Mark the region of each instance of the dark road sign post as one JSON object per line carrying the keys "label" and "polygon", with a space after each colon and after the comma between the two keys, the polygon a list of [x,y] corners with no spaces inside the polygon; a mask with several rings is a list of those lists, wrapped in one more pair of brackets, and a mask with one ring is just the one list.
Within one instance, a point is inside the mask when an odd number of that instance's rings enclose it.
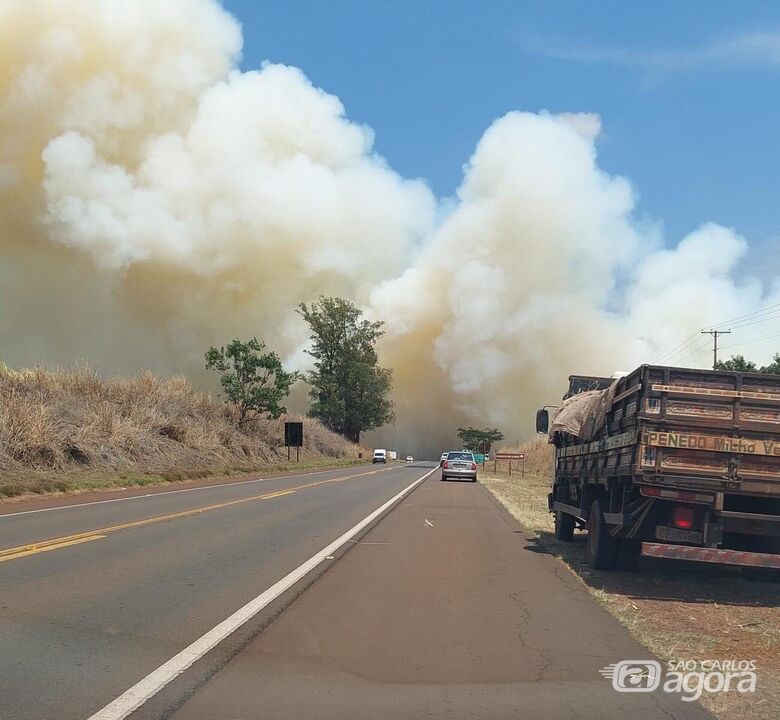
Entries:
{"label": "dark road sign post", "polygon": [[288,462],[290,459],[290,447],[296,447],[296,462],[299,462],[300,456],[300,448],[303,444],[303,422],[293,422],[287,421],[285,424],[285,434],[284,439],[288,452]]}

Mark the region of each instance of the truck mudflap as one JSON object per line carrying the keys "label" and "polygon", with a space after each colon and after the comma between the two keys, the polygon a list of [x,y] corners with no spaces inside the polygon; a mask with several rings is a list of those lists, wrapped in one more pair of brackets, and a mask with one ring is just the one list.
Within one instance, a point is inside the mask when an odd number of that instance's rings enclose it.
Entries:
{"label": "truck mudflap", "polygon": [[724,549],[709,548],[645,542],[642,549],[643,556],[741,566],[780,569],[780,554],[759,553]]}

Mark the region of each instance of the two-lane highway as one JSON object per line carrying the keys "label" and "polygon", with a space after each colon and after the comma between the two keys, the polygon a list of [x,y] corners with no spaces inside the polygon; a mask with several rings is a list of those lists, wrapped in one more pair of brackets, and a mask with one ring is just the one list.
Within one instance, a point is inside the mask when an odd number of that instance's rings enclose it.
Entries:
{"label": "two-lane highway", "polygon": [[11,514],[0,515],[0,710],[0,718],[87,718],[325,547],[429,470],[413,464],[351,468],[173,491],[27,512],[22,504]]}

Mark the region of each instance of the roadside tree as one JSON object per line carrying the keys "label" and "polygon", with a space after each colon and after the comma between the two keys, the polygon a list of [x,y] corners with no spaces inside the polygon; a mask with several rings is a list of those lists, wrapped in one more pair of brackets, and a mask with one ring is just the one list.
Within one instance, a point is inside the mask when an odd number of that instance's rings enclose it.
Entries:
{"label": "roadside tree", "polygon": [[466,428],[459,428],[457,434],[464,448],[473,452],[488,454],[494,442],[499,442],[504,439],[503,433],[495,428],[476,429],[472,427]]}
{"label": "roadside tree", "polygon": [[378,427],[394,419],[392,403],[388,396],[392,388],[392,372],[379,366],[375,344],[383,334],[381,322],[372,322],[364,318],[361,310],[349,300],[336,297],[322,297],[312,305],[300,304],[297,311],[310,326],[311,349],[307,351],[314,359],[314,369],[305,376],[311,386],[310,397],[312,402],[309,415],[319,419],[328,427],[353,442],[359,442],[361,433]]}
{"label": "roadside tree", "polygon": [[210,347],[205,356],[207,369],[214,370],[220,374],[220,382],[226,402],[236,405],[239,416],[239,427],[254,418],[263,415],[276,418],[286,412],[286,408],[279,403],[289,394],[291,385],[299,379],[299,373],[285,371],[277,354],[273,351],[265,352],[266,345],[253,337],[247,341],[235,339],[222,348]]}

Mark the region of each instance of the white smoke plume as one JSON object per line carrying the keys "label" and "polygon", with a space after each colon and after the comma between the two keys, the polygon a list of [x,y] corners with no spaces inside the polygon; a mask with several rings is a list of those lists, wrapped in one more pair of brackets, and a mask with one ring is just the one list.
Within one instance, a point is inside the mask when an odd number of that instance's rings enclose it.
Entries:
{"label": "white smoke plume", "polygon": [[[748,244],[732,230],[706,223],[669,249],[657,228],[635,220],[636,193],[627,179],[606,174],[596,164],[601,119],[592,114],[511,113],[493,123],[476,146],[455,200],[438,201],[423,181],[403,179],[374,153],[371,129],[350,122],[339,99],[313,86],[297,68],[268,64],[251,73],[237,70],[242,37],[237,22],[214,0],[1,0],[0,19],[0,358],[12,364],[69,363],[85,356],[107,373],[145,368],[199,374],[206,346],[254,333],[301,367],[307,331],[292,308],[321,294],[346,295],[389,324],[381,360],[394,370],[399,420],[378,437],[409,451],[451,443],[458,424],[497,424],[512,440],[530,433],[533,409],[558,398],[570,372],[603,374],[655,360],[703,326],[780,302],[780,284],[735,279]],[[768,361],[776,340],[752,345],[751,356]],[[705,337],[699,350],[685,364],[706,365]]]}

